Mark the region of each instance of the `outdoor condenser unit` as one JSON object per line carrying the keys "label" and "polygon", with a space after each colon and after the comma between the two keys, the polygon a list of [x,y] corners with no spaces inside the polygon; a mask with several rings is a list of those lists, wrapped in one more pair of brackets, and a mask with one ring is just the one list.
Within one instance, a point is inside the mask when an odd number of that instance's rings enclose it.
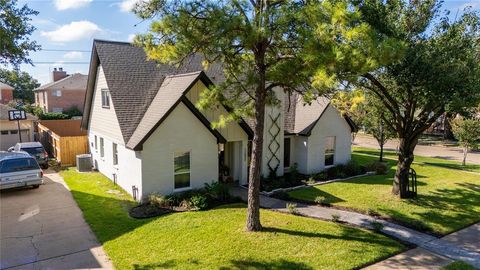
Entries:
{"label": "outdoor condenser unit", "polygon": [[92,170],[92,162],[91,155],[89,154],[82,154],[76,156],[77,166],[77,170],[80,172],[88,172]]}

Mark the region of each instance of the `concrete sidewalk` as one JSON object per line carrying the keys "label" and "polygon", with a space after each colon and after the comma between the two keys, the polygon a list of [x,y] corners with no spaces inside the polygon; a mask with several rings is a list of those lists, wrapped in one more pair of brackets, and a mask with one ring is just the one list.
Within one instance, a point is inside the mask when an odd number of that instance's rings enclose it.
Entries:
{"label": "concrete sidewalk", "polygon": [[48,170],[44,177],[45,184],[36,189],[29,189],[9,190],[1,192],[0,197],[1,220],[0,227],[1,246],[0,253],[0,269],[91,269],[96,268],[113,269],[111,262],[88,225],[84,220],[82,212],[78,207],[62,178],[56,173]]}
{"label": "concrete sidewalk", "polygon": [[[382,227],[381,232],[392,237],[400,240],[420,247],[432,253],[454,260],[460,260],[470,264],[480,270],[480,254],[476,251],[465,248],[459,245],[454,242],[450,242],[445,239],[440,239],[430,235],[416,231],[412,229],[366,215],[358,213],[326,207],[296,203],[296,210],[299,215],[326,220],[333,220],[332,214],[338,216],[340,221],[349,224],[369,229],[373,229],[373,223],[382,223]],[[266,208],[281,212],[289,212],[286,207],[287,201],[277,199],[260,195],[260,207]],[[247,189],[240,187],[234,187],[230,190],[232,195],[240,198],[247,202]]]}

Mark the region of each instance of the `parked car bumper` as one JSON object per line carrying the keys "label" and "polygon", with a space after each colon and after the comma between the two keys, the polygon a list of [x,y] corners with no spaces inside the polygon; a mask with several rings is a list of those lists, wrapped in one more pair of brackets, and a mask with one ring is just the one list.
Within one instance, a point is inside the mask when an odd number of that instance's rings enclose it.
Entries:
{"label": "parked car bumper", "polygon": [[30,186],[40,185],[44,183],[43,179],[31,179],[33,180],[23,181],[18,181],[4,182],[0,182],[0,190],[15,188]]}

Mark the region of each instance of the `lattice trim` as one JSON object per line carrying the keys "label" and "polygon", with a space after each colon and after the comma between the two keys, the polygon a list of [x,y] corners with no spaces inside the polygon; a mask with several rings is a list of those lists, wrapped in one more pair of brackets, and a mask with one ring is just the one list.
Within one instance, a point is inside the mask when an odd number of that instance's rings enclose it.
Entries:
{"label": "lattice trim", "polygon": [[277,170],[280,164],[280,160],[277,155],[279,150],[280,150],[280,144],[277,140],[277,138],[280,133],[281,129],[279,125],[278,124],[278,120],[280,116],[280,112],[274,117],[270,114],[269,113],[269,117],[271,121],[271,125],[268,131],[268,132],[272,138],[269,143],[268,148],[271,154],[270,158],[267,163],[269,170],[276,173]]}

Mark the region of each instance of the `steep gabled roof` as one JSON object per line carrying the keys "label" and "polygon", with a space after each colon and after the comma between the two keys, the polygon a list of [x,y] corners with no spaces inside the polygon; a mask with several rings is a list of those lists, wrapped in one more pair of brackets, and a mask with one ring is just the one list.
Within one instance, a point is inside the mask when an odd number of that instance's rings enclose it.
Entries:
{"label": "steep gabled roof", "polygon": [[15,89],[11,86],[5,83],[1,82],[0,83],[0,89],[6,89],[13,90]]}
{"label": "steep gabled roof", "polygon": [[305,136],[309,136],[313,128],[316,124],[327,108],[330,104],[329,98],[324,97],[319,97],[311,102],[311,104],[306,104],[303,99],[302,96],[295,93],[291,95],[285,95],[285,104],[284,108],[285,122],[284,129],[287,134],[296,134]]}
{"label": "steep gabled roof", "polygon": [[75,73],[57,81],[48,83],[41,86],[33,90],[36,91],[50,89],[72,90],[82,90],[86,89],[87,83],[88,75],[84,75],[79,73]]}
{"label": "steep gabled roof", "polygon": [[[178,94],[182,94],[185,89],[185,81],[194,77],[203,79],[207,85],[224,81],[223,68],[217,64],[210,65],[207,71],[203,72],[202,57],[195,55],[185,60],[181,66],[176,67],[148,60],[143,48],[136,47],[129,43],[98,40],[94,40],[87,87],[84,105],[84,116],[82,120],[82,128],[87,129],[90,115],[98,65],[102,66],[112,101],[118,120],[125,144],[138,148],[145,139],[142,135],[149,137],[151,123],[148,117],[160,115],[166,112],[156,108],[157,104],[167,108],[167,103],[174,107],[177,105],[168,101],[173,100],[178,101]],[[248,129],[247,124],[240,123],[243,129]],[[198,113],[194,107],[192,113]],[[245,130],[250,135],[252,130]],[[220,135],[215,130],[214,135]],[[183,99],[182,103],[189,103]],[[202,118],[201,114],[195,116]],[[155,100],[155,106],[151,106]],[[201,119],[203,123],[205,119]]]}
{"label": "steep gabled roof", "polygon": [[127,147],[131,149],[137,150],[141,149],[141,145],[166,118],[177,106],[181,101],[195,114],[217,139],[220,142],[226,142],[225,138],[217,131],[212,129],[210,124],[188,99],[187,100],[184,96],[198,80],[202,80],[206,86],[210,83],[203,72],[197,72],[167,76],[164,80],[161,86],[151,104],[145,113],[142,119],[127,143]]}

